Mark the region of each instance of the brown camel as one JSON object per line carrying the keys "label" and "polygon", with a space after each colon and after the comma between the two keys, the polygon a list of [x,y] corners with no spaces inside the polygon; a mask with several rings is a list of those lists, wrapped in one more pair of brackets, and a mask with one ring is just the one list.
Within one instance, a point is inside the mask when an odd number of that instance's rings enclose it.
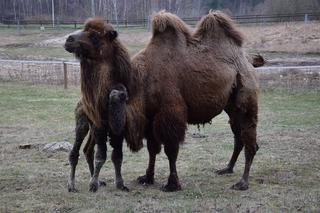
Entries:
{"label": "brown camel", "polygon": [[83,31],[68,38],[66,42],[66,50],[74,53],[81,61],[81,85],[84,110],[96,128],[95,139],[97,146],[94,173],[90,183],[90,187],[94,192],[99,186],[98,178],[100,170],[106,158],[106,138],[103,133],[107,127],[107,114],[106,103],[108,88],[115,82],[124,84],[128,90],[129,100],[126,106],[126,124],[124,135],[128,145],[132,151],[138,151],[142,146],[142,139],[146,137],[149,154],[149,164],[145,175],[138,178],[140,184],[152,184],[154,180],[154,168],[156,157],[164,144],[164,150],[169,160],[170,172],[167,184],[163,186],[163,191],[175,191],[181,189],[176,169],[176,161],[179,149],[179,143],[183,143],[187,124],[203,124],[208,122],[214,117],[224,111],[229,115],[231,128],[235,137],[234,153],[226,169],[218,170],[218,174],[231,173],[240,152],[245,146],[245,167],[243,175],[239,182],[231,187],[237,190],[246,190],[248,186],[249,171],[255,154],[258,149],[256,141],[256,133],[258,106],[258,87],[253,67],[248,61],[242,47],[243,39],[229,18],[221,12],[211,12],[200,21],[193,35],[184,22],[175,15],[162,11],[155,15],[152,22],[153,30],[153,35],[147,47],[141,51],[130,61],[126,50],[116,37],[116,33],[110,24],[106,24],[100,19],[91,19],[86,23]]}

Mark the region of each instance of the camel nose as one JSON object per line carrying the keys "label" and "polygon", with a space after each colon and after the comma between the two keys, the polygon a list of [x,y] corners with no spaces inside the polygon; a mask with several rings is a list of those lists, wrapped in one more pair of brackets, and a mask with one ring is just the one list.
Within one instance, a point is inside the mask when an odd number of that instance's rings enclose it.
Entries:
{"label": "camel nose", "polygon": [[74,42],[75,40],[74,36],[70,35],[67,39],[66,42]]}

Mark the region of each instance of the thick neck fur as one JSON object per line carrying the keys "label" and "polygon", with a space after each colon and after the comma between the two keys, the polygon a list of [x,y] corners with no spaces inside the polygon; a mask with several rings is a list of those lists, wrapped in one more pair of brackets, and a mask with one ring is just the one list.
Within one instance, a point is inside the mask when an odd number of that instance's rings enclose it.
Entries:
{"label": "thick neck fur", "polygon": [[111,68],[109,64],[105,62],[99,62],[92,60],[81,60],[81,88],[82,96],[84,107],[86,113],[90,119],[97,127],[101,127],[107,118],[103,117],[106,113],[107,107],[108,96],[110,85],[112,85],[111,74]]}
{"label": "thick neck fur", "polygon": [[111,52],[107,50],[111,54],[104,54],[107,56],[102,60],[81,59],[81,90],[83,98],[84,109],[90,119],[97,127],[101,127],[107,119],[108,94],[109,94],[111,86],[118,83],[124,84],[128,91],[129,98],[134,94],[136,82],[132,82],[134,73],[132,73],[130,57],[125,47],[117,40],[112,42]]}

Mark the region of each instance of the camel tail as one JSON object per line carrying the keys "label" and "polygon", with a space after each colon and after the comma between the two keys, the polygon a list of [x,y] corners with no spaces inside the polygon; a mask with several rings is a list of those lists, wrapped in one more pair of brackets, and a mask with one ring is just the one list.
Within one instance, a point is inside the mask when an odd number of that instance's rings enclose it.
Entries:
{"label": "camel tail", "polygon": [[244,38],[241,32],[237,30],[232,19],[227,15],[220,11],[212,11],[210,10],[209,14],[203,17],[200,21],[197,27],[195,34],[196,37],[202,37],[206,34],[210,33],[213,34],[217,33],[218,29],[222,29],[225,35],[234,41],[238,46],[242,46],[244,39]]}
{"label": "camel tail", "polygon": [[191,33],[189,27],[177,16],[164,10],[158,12],[153,14],[152,21],[152,28],[153,36],[159,33],[162,33],[168,30],[173,30],[177,32],[180,32],[188,38],[186,39],[191,39]]}

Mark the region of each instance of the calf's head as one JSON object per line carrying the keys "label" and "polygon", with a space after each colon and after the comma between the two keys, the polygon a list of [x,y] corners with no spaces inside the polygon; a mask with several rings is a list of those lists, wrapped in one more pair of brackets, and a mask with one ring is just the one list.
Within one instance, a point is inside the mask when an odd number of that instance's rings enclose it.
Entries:
{"label": "calf's head", "polygon": [[109,95],[108,118],[109,127],[110,127],[112,133],[116,135],[121,135],[123,132],[125,127],[126,119],[126,102],[128,99],[128,95],[127,90],[125,86],[121,84],[115,84],[111,89],[111,91]]}

